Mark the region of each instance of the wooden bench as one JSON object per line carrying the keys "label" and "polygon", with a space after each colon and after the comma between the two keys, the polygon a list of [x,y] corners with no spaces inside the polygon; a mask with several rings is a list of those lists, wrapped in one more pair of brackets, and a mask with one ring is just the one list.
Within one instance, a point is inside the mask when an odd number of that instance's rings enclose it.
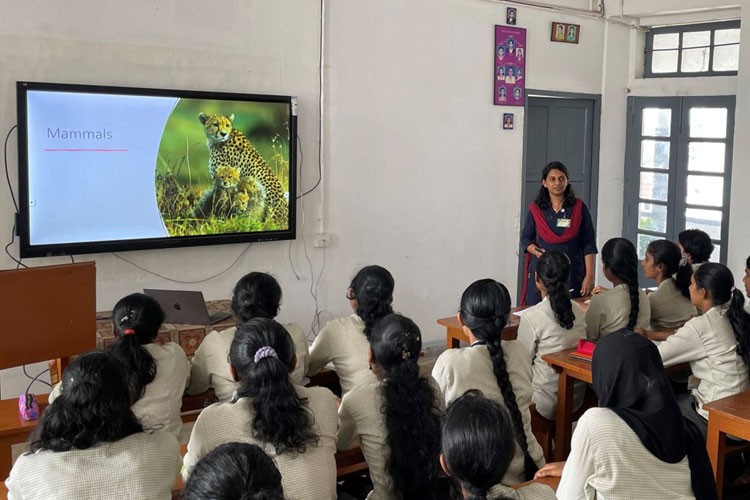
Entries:
{"label": "wooden bench", "polygon": [[727,456],[750,450],[750,442],[733,443],[727,440],[728,435],[735,436],[742,439],[750,440],[750,390],[706,404],[702,407],[709,413],[706,446],[716,482],[719,500],[722,498],[724,477],[724,463]]}

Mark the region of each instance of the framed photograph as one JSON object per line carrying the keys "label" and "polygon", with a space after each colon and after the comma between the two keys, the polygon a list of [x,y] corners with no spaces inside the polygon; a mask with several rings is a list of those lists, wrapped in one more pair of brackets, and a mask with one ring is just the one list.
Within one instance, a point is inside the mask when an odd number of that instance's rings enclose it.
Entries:
{"label": "framed photograph", "polygon": [[511,25],[516,25],[517,21],[517,10],[516,8],[508,7],[506,13],[506,24]]}
{"label": "framed photograph", "polygon": [[494,105],[524,106],[525,100],[525,86],[526,74],[525,61],[528,56],[526,44],[526,29],[501,25],[495,25],[494,66],[493,79]]}
{"label": "framed photograph", "polygon": [[580,25],[555,22],[552,23],[551,37],[551,41],[565,43],[572,43],[577,44],[579,43],[580,29],[581,29]]}
{"label": "framed photograph", "polygon": [[503,116],[503,124],[502,126],[503,130],[513,130],[514,126],[514,114],[512,113],[504,113]]}

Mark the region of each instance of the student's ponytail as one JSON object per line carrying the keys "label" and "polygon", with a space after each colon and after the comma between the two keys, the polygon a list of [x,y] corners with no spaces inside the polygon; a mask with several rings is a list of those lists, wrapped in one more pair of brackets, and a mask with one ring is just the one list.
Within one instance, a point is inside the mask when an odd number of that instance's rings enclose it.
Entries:
{"label": "student's ponytail", "polygon": [[536,272],[538,278],[546,288],[551,307],[559,324],[564,328],[569,330],[573,327],[575,316],[573,312],[570,293],[568,283],[570,275],[571,264],[569,259],[565,253],[554,250],[548,250],[539,257]]}
{"label": "student's ponytail", "polygon": [[731,325],[737,344],[737,353],[750,368],[750,315],[744,310],[744,298],[742,292],[734,288],[734,279],[730,270],[724,265],[717,263],[704,263],[695,272],[695,281],[697,287],[706,289],[710,294],[713,306],[724,304],[728,304],[726,315]]}
{"label": "student's ponytail", "polygon": [[602,250],[602,262],[610,271],[613,275],[623,281],[628,287],[630,302],[630,311],[627,328],[632,330],[636,326],[640,302],[640,293],[638,281],[638,258],[636,250],[634,246],[629,240],[622,238],[612,238],[606,242]]}
{"label": "student's ponytail", "polygon": [[388,270],[378,265],[371,265],[361,269],[352,280],[350,286],[350,298],[357,301],[356,314],[365,322],[364,334],[370,341],[372,328],[378,320],[389,314],[393,313],[392,302],[394,287],[394,279]]}
{"label": "student's ponytail", "polygon": [[477,340],[485,344],[489,352],[497,382],[513,423],[515,437],[523,452],[525,459],[525,476],[527,480],[532,479],[537,468],[530,456],[528,450],[528,444],[521,413],[517,403],[504,358],[501,341],[502,330],[507,323],[510,312],[511,305],[509,292],[504,285],[491,279],[483,279],[472,283],[464,292],[461,299],[461,320],[470,329]]}
{"label": "student's ponytail", "polygon": [[128,369],[128,383],[132,403],[136,401],[143,395],[146,386],[154,380],[157,368],[154,358],[143,346],[152,343],[156,337],[164,319],[164,313],[160,306],[152,297],[139,293],[134,293],[121,299],[114,307],[112,321],[117,340],[109,349]]}
{"label": "student's ponytail", "polygon": [[278,454],[289,452],[305,453],[308,445],[318,444],[318,437],[312,429],[313,418],[309,411],[307,399],[298,396],[290,379],[289,374],[295,355],[294,343],[285,328],[274,320],[263,318],[254,318],[239,326],[235,334],[230,350],[230,362],[240,380],[239,396],[251,398],[253,411],[252,436],[273,446]]}

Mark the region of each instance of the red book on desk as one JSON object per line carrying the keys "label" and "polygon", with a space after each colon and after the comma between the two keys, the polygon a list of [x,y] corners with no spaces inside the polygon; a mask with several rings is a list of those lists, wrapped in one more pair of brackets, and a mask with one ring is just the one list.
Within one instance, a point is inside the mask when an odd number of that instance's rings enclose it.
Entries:
{"label": "red book on desk", "polygon": [[577,346],[576,351],[570,353],[570,356],[580,359],[591,361],[594,351],[596,347],[596,343],[584,339],[580,339]]}

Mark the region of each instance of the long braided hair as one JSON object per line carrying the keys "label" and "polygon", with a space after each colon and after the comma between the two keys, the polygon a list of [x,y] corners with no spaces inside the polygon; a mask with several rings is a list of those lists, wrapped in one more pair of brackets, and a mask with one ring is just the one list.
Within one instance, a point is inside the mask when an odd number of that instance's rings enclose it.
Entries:
{"label": "long braided hair", "polygon": [[471,331],[474,336],[487,347],[492,361],[494,373],[504,401],[512,420],[515,437],[525,457],[525,475],[527,480],[532,479],[537,468],[528,452],[528,444],[521,414],[507,370],[501,343],[501,333],[507,322],[510,313],[511,303],[510,294],[504,285],[492,279],[481,279],[471,284],[462,294],[460,314],[461,320]]}
{"label": "long braided hair", "polygon": [[639,309],[638,259],[637,253],[633,243],[626,239],[622,238],[612,238],[606,242],[602,250],[602,262],[609,270],[613,275],[621,280],[627,285],[629,293],[631,305],[627,328],[632,330],[636,325]]}
{"label": "long braided hair", "polygon": [[387,269],[377,265],[371,265],[360,269],[352,280],[349,289],[348,298],[357,300],[356,314],[365,322],[364,333],[369,342],[371,338],[371,331],[376,322],[387,315],[393,313],[392,301],[395,282],[392,275]]}
{"label": "long braided hair", "polygon": [[539,257],[536,272],[538,278],[547,290],[549,300],[556,319],[563,328],[569,330],[573,327],[575,316],[572,308],[570,291],[568,285],[570,274],[571,264],[569,259],[565,253],[554,250],[548,250]]}

